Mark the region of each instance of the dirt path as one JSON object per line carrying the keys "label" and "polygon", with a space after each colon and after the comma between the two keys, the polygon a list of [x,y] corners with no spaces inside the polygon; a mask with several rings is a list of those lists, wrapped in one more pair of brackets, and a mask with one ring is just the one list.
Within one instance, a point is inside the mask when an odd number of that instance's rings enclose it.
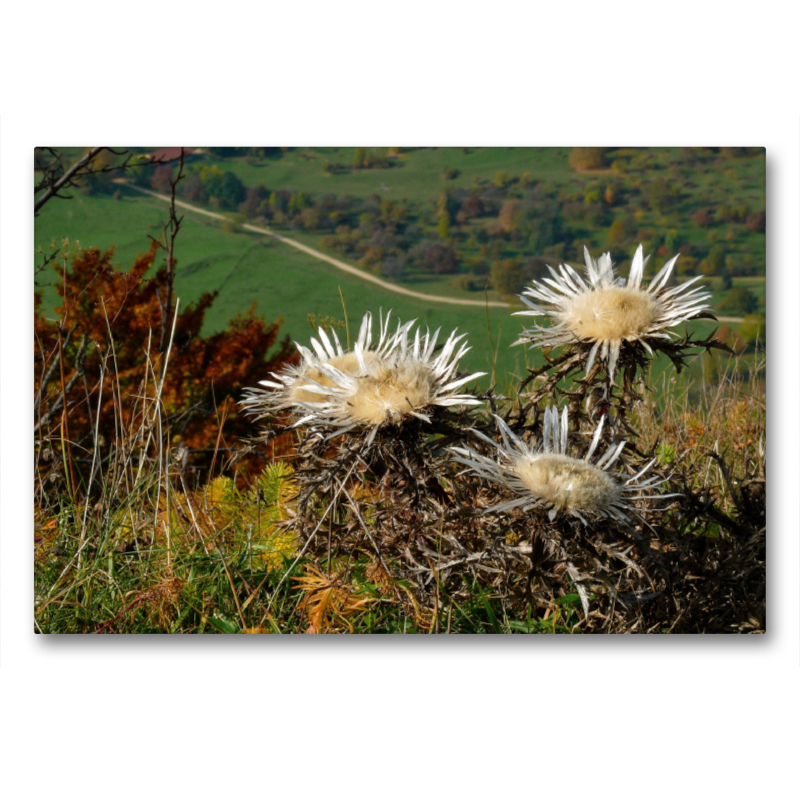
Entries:
{"label": "dirt path", "polygon": [[[268,228],[245,224],[241,225],[244,230],[269,236],[283,243],[302,251],[343,271],[395,293],[423,300],[466,306],[486,307],[487,301],[452,298],[413,291],[382,280],[348,264],[294,240],[279,234]],[[176,199],[176,206],[222,221],[227,219],[224,215],[206,210]],[[170,203],[169,196],[128,183],[124,184],[138,191]],[[495,301],[488,301],[488,306],[509,309],[511,304]]]}
{"label": "dirt path", "polygon": [[[246,223],[241,226],[244,230],[269,236],[283,243],[302,251],[343,271],[395,293],[429,301],[485,308],[487,301],[483,301],[452,298],[413,291],[382,280],[348,264],[292,239],[279,234],[268,228],[256,226]],[[228,220],[225,216],[176,199],[176,206],[221,221]],[[167,202],[171,202],[169,196],[125,182],[128,187]],[[734,323],[742,323],[743,317],[721,316],[717,318],[719,322]],[[488,300],[488,306],[510,309],[511,304]]]}

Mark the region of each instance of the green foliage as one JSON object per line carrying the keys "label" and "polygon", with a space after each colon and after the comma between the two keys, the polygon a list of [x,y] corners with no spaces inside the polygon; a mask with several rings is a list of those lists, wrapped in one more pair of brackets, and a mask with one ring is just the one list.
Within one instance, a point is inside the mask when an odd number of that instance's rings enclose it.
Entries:
{"label": "green foliage", "polygon": [[443,211],[440,215],[437,228],[440,237],[446,241],[449,239],[450,229],[450,218],[447,211]]}
{"label": "green foliage", "polygon": [[245,215],[241,213],[230,213],[226,215],[226,219],[222,224],[222,230],[229,234],[240,233],[243,231],[242,226],[246,221],[247,219]]}
{"label": "green foliage", "polygon": [[651,209],[660,214],[665,212],[670,206],[674,197],[671,184],[664,178],[658,177],[651,182],[648,191],[648,199]]}
{"label": "green foliage", "polygon": [[766,343],[766,317],[762,314],[748,314],[744,319],[739,329],[739,334],[746,343],[753,345],[758,344],[763,347]]}
{"label": "green foliage", "polygon": [[510,175],[503,170],[502,170],[495,173],[493,177],[493,182],[496,187],[500,189],[504,189],[511,183],[512,179]]}
{"label": "green foliage", "polygon": [[379,152],[360,147],[355,149],[353,157],[353,166],[354,170],[358,170],[378,168],[387,168],[398,164],[396,162],[390,161],[385,152]]}
{"label": "green foliage", "polygon": [[617,247],[627,242],[629,235],[629,230],[624,220],[620,219],[615,219],[608,230],[608,245],[611,247]]}
{"label": "green foliage", "polygon": [[599,183],[595,182],[593,183],[587,184],[584,195],[584,203],[588,205],[601,202],[603,195],[602,187]]}
{"label": "green foliage", "polygon": [[502,295],[512,295],[520,293],[525,285],[525,275],[519,262],[514,259],[505,259],[493,262],[490,268],[490,280],[494,289]]}
{"label": "green foliage", "polygon": [[569,157],[569,165],[571,169],[578,172],[604,169],[607,165],[606,153],[609,148],[589,147],[576,147],[571,150]]}
{"label": "green foliage", "polygon": [[753,314],[757,309],[759,304],[758,299],[749,288],[742,286],[729,289],[723,300],[718,304],[717,308],[720,312],[740,314]]}
{"label": "green foliage", "polygon": [[702,261],[700,265],[700,270],[703,274],[711,276],[723,274],[726,268],[725,261],[726,251],[724,247],[718,246],[713,246],[709,252],[707,258]]}
{"label": "green foliage", "polygon": [[232,172],[222,170],[215,166],[200,167],[199,175],[202,181],[204,189],[209,198],[216,198],[218,207],[225,209],[235,209],[245,198],[246,192],[243,182]]}

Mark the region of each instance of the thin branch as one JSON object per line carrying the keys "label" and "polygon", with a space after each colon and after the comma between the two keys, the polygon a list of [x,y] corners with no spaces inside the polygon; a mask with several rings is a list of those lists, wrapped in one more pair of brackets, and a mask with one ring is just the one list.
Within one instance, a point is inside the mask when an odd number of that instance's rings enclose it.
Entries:
{"label": "thin branch", "polygon": [[[175,274],[174,273],[174,244],[184,216],[178,217],[176,210],[176,188],[179,181],[183,178],[184,160],[184,147],[181,151],[178,173],[175,179],[170,179],[171,192],[169,221],[163,225],[165,244],[158,243],[167,252],[167,281],[164,300],[157,294],[161,311],[161,333],[159,343],[159,352],[163,353],[170,328],[170,316],[172,312],[172,300]],[[162,378],[166,366],[162,359],[159,371]]]}
{"label": "thin branch", "polygon": [[[44,194],[34,203],[34,213],[36,214],[52,197],[57,196],[58,191],[68,186],[74,185],[72,180],[80,171],[85,169],[106,147],[96,147],[91,149],[59,178],[51,183],[47,187]],[[43,188],[41,182],[38,188]]]}

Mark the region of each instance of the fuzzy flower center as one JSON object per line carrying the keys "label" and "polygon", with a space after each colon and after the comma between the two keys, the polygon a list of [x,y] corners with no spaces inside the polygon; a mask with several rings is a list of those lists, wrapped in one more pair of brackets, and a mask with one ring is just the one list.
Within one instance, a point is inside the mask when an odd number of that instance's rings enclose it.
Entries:
{"label": "fuzzy flower center", "polygon": [[[326,396],[313,392],[307,391],[305,387],[314,385],[303,379],[310,378],[320,385],[326,387],[334,387],[334,382],[315,367],[309,366],[294,382],[289,391],[291,403],[317,403],[325,401]],[[347,353],[330,359],[327,363],[346,374],[354,376],[358,375],[360,371],[360,366],[355,353]],[[363,354],[365,365],[369,366],[376,358],[376,353],[368,351]]]}
{"label": "fuzzy flower center", "polygon": [[519,459],[515,464],[513,469],[525,487],[536,497],[546,503],[567,511],[573,510],[591,512],[598,512],[611,506],[620,496],[619,486],[607,473],[585,461],[558,454],[547,453]]}
{"label": "fuzzy flower center", "polygon": [[388,419],[397,419],[405,415],[410,411],[416,411],[430,404],[434,396],[434,375],[428,367],[418,364],[380,364],[369,371],[367,375],[358,379],[357,384],[347,402],[348,414],[353,420],[363,424],[376,425]]}
{"label": "fuzzy flower center", "polygon": [[658,317],[659,309],[657,301],[647,292],[637,289],[622,287],[611,287],[580,293],[572,298],[561,315],[563,323],[581,338],[602,341],[618,341],[635,339],[644,334]]}

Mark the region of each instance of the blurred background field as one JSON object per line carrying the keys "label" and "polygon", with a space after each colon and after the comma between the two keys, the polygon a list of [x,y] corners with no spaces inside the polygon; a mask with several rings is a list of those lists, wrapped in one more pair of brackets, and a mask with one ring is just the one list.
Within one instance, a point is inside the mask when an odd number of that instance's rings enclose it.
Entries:
{"label": "blurred background field", "polygon": [[[748,365],[756,338],[765,343],[765,158],[761,148],[275,148],[190,148],[178,194],[182,200],[227,216],[224,223],[187,210],[177,250],[176,292],[184,305],[209,290],[220,294],[206,315],[203,334],[221,331],[235,314],[248,308],[254,299],[268,322],[283,317],[281,332],[304,344],[312,333],[309,317],[344,323],[343,296],[351,330],[366,310],[391,309],[399,318],[466,332],[473,349],[464,362],[469,369],[488,371],[502,390],[521,374],[530,355],[520,347],[508,349],[529,319],[511,317],[508,311],[523,308],[515,295],[561,260],[580,266],[584,244],[595,254],[609,249],[624,275],[638,242],[651,254],[650,274],[677,251],[679,280],[704,273],[714,294],[713,307],[725,320],[720,332]],[[68,201],[53,203],[36,220],[35,243],[45,254],[66,239],[82,247],[115,248],[114,261],[126,270],[161,232],[167,204],[123,182],[167,193],[178,148],[132,148],[140,166],[120,176],[110,173],[91,179]],[[460,306],[405,297],[358,279],[272,238],[242,230],[244,221],[267,227],[402,288],[471,301],[476,305]],[[695,383],[720,371],[720,357],[704,356],[694,361],[686,377]],[[39,275],[44,312],[52,312],[58,301],[51,276]],[[705,337],[716,326],[702,320],[690,328]],[[66,157],[80,157],[81,149],[65,150]],[[507,307],[480,307],[487,300]]]}

